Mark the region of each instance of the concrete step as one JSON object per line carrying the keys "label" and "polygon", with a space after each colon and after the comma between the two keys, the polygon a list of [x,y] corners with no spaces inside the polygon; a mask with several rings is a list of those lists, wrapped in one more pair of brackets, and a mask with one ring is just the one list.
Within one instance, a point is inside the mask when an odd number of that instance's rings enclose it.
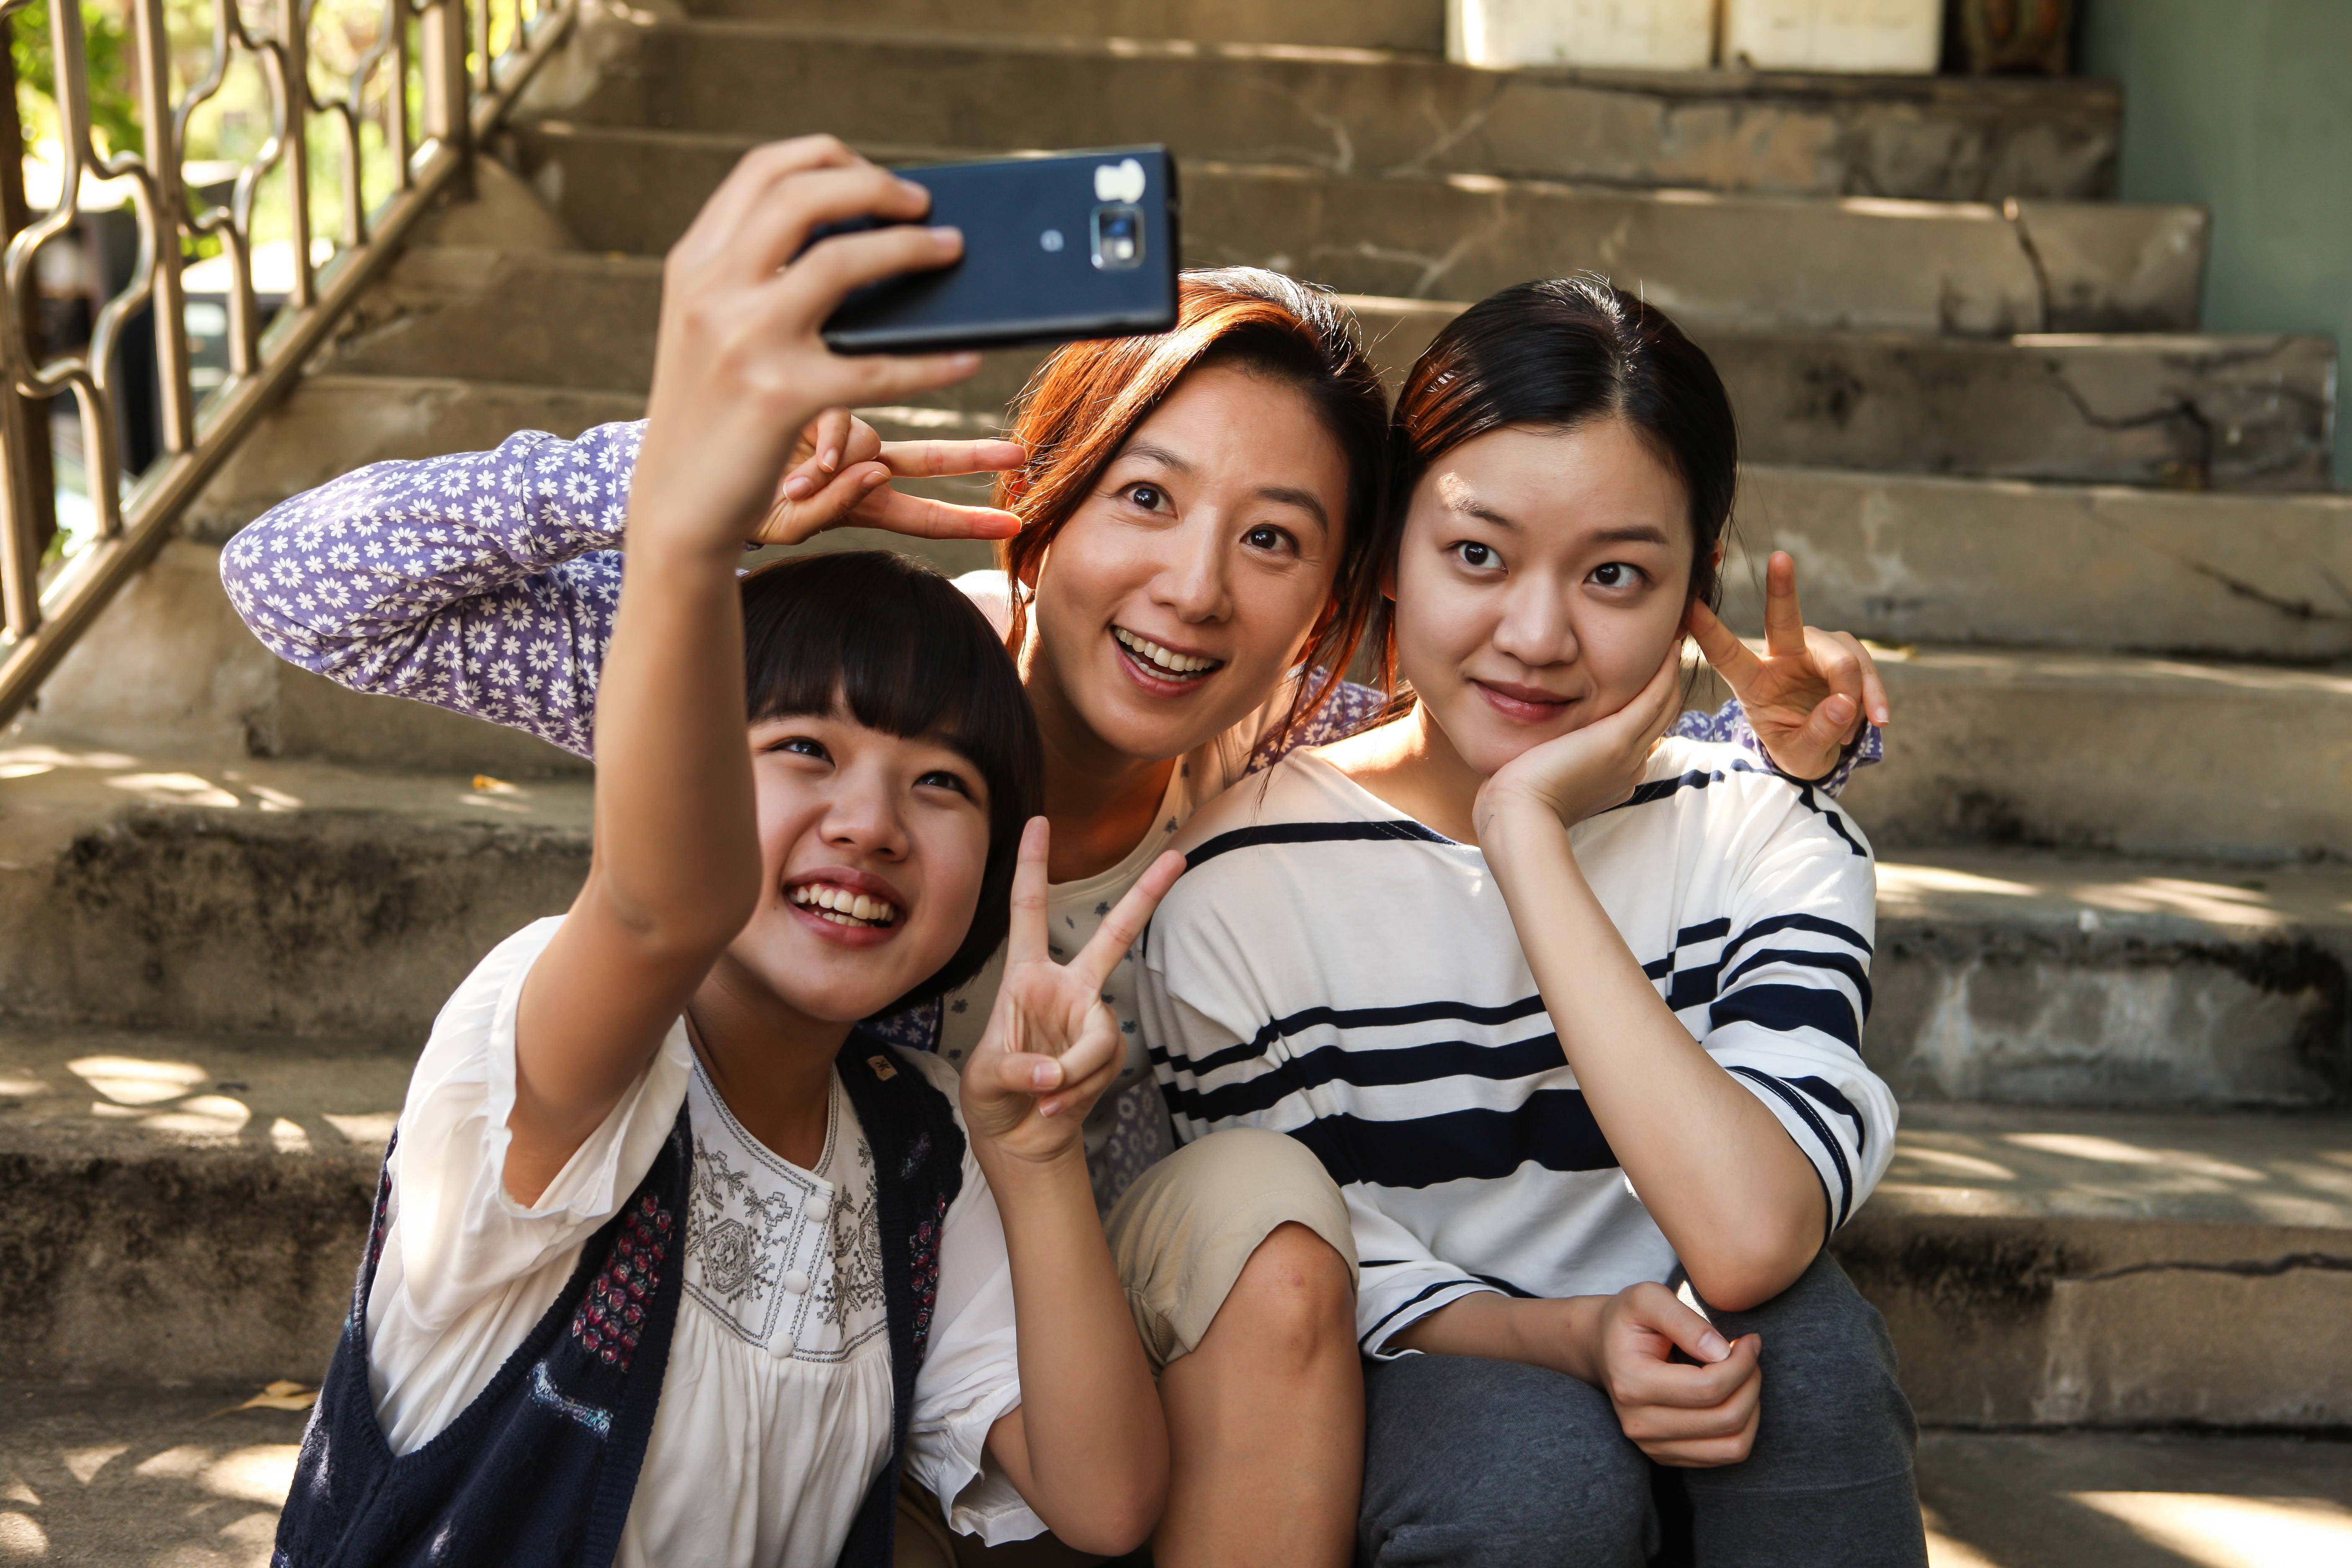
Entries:
{"label": "concrete step", "polygon": [[[1906,1104],[1958,1100],[2084,1109],[2317,1110],[2352,1106],[2352,869],[2339,862],[2247,868],[2027,850],[1907,850],[1882,848],[1866,1058]],[[1889,773],[1906,765],[1914,737],[1898,726]],[[1866,773],[1852,793],[1858,804],[1876,784]]]}
{"label": "concrete step", "polygon": [[2352,1358],[2341,1353],[2352,1302],[2352,1118],[2147,1115],[1908,1105],[1894,1163],[1874,1197],[1832,1244],[1842,1263],[1886,1317],[1902,1360],[1904,1384],[1923,1423],[1959,1426],[2270,1428],[2340,1433],[2352,1416]]}
{"label": "concrete step", "polygon": [[2054,651],[1885,648],[1878,654],[1894,712],[1889,761],[1857,776],[1846,798],[1882,853],[1954,846],[2051,847],[2166,858],[2207,858],[2271,863],[2305,858],[2342,861],[2352,855],[2352,673]]}
{"label": "concrete step", "polygon": [[2115,84],[2084,79],[1856,79],[1830,76],[1475,70],[1431,58],[1356,48],[927,30],[917,34],[866,16],[855,20],[707,20],[625,28],[629,47],[606,53],[597,87],[562,110],[575,123],[772,137],[826,131],[860,143],[1048,148],[1164,141],[1188,159],[1302,165],[1344,174],[1481,174],[1807,196],[1867,195],[1950,202],[2112,197],[2122,100]]}
{"label": "concrete step", "polygon": [[[1941,1430],[1923,1434],[1916,1463],[1932,1568],[2278,1568],[2337,1560],[2352,1552],[2352,1457],[2341,1442],[2245,1435],[2064,1433],[1997,1434]],[[290,1484],[306,1416],[297,1410],[234,1408],[257,1393],[250,1381],[170,1388],[45,1382],[0,1383],[0,1468],[12,1485],[0,1510],[0,1545],[59,1568],[117,1568],[127,1562],[197,1568],[267,1568],[275,1522]]]}
{"label": "concrete step", "polygon": [[[530,920],[568,908],[588,867],[591,789],[585,779],[545,779],[521,785],[463,773],[393,773],[229,755],[205,759],[29,743],[0,742],[0,1017],[63,1024],[421,1040],[441,1003],[483,952]],[[369,699],[390,718],[402,699]]]}
{"label": "concrete step", "polygon": [[316,1384],[345,1315],[384,1145],[404,1098],[418,1042],[388,1047],[368,1041],[81,1029],[63,1031],[0,1024],[0,1169],[16,1201],[0,1216],[0,1255],[26,1260],[16,1329],[0,1346],[0,1378],[61,1377],[156,1383],[291,1378]]}
{"label": "concrete step", "polygon": [[[1708,329],[1696,334],[1724,378],[1738,416],[1743,458],[1751,464],[2239,491],[2326,490],[2337,354],[2325,335],[2032,334],[1997,340],[1927,333]],[[1391,388],[1461,304],[1357,296],[1349,299],[1372,339]]]}
{"label": "concrete step", "polygon": [[[1706,342],[1732,394],[1748,460],[1769,464],[2231,490],[2325,489],[2336,354],[2324,336],[2081,336],[1990,340],[1924,335],[1722,331],[1707,332]],[[650,258],[423,247],[408,253],[355,313],[321,367],[336,374],[438,377],[641,393],[649,384],[659,301],[660,265]],[[1351,296],[1392,385],[1459,305]],[[980,376],[926,401],[980,414],[1000,410],[1029,376],[1037,350],[992,353]],[[576,333],[581,320],[598,321],[596,334]]]}
{"label": "concrete step", "polygon": [[[1274,6],[1256,0],[873,0],[857,10],[863,24],[915,37],[958,31],[993,36],[1050,36],[1306,45],[1442,55],[1444,45],[1444,0],[1288,0]],[[841,8],[824,0],[688,0],[684,11],[696,16],[818,24],[839,21]]]}
{"label": "concrete step", "polygon": [[[2183,331],[2195,329],[2209,219],[2198,207],[2025,202],[2000,205],[1858,198],[1811,200],[1677,191],[1649,193],[1469,174],[1389,179],[1346,177],[1295,167],[1201,162],[1181,169],[1187,261],[1267,265],[1350,293],[1470,300],[1530,278],[1595,268],[1661,302],[1693,328],[1765,328],[2006,335],[2022,332]],[[749,142],[739,135],[609,129],[549,119],[518,125],[512,145],[520,167],[588,249],[653,256],[666,250]]]}
{"label": "concrete step", "polygon": [[1761,627],[1760,563],[1772,549],[1788,549],[1801,563],[1802,605],[1810,621],[1887,641],[2153,652],[2312,663],[2352,659],[2352,499],[2340,495],[2273,496],[2208,495],[1755,466],[1744,469],[1732,552],[1726,573],[1727,611],[1736,625]]}

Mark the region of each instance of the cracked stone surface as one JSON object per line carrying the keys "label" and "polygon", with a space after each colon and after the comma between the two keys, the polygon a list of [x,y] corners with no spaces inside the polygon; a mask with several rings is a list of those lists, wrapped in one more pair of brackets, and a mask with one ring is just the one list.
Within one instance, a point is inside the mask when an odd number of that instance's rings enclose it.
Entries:
{"label": "cracked stone surface", "polygon": [[[2112,1434],[1997,1435],[1931,1430],[1922,1436],[1916,1460],[1932,1568],[2296,1568],[2352,1555],[2352,1455],[2343,1444],[2275,1437]],[[299,1412],[231,1409],[254,1393],[250,1383],[163,1388],[0,1384],[0,1551],[10,1561],[72,1568],[264,1568],[306,1419]]]}
{"label": "cracked stone surface", "polygon": [[[1488,174],[1785,195],[1885,196],[1927,200],[2096,199],[2113,195],[2122,101],[2111,84],[2084,79],[1874,79],[1867,91],[1831,76],[1475,70],[1417,56],[1359,48],[1055,36],[1047,27],[995,36],[949,22],[911,37],[903,28],[770,18],[631,27],[594,90],[561,107],[573,122],[782,136],[821,127],[875,148],[1049,147],[1164,141],[1191,159],[1302,165],[1347,175]],[[887,76],[894,91],[877,95],[868,84]]]}
{"label": "cracked stone surface", "polygon": [[[1429,299],[1474,299],[1528,278],[1594,268],[1640,288],[1693,326],[1922,331],[1992,337],[2041,331],[2194,330],[2204,241],[2204,216],[2197,208],[2042,204],[2034,221],[2046,264],[2037,272],[2012,222],[1997,207],[1853,198],[1827,202],[1694,192],[1640,193],[1456,173],[1441,178],[1354,178],[1299,168],[1202,162],[1183,166],[1187,261],[1199,265],[1255,264],[1284,269],[1349,293]],[[590,249],[652,256],[667,248],[748,143],[741,137],[698,132],[617,131],[549,120],[517,127],[516,154]],[[642,193],[630,204],[609,200],[616,188]],[[2063,267],[2046,258],[2067,240]]]}

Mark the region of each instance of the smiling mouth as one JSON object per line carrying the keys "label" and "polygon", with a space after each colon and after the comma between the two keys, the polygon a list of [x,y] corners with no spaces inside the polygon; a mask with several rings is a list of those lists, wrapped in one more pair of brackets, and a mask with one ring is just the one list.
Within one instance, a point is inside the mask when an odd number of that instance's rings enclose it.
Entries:
{"label": "smiling mouth", "polygon": [[1200,680],[1223,667],[1224,661],[1173,652],[1121,626],[1112,626],[1112,635],[1129,658],[1145,673],[1160,680],[1181,682]]}
{"label": "smiling mouth", "polygon": [[860,892],[818,881],[794,887],[788,891],[791,901],[830,922],[857,929],[887,929],[898,921],[901,912],[892,904]]}

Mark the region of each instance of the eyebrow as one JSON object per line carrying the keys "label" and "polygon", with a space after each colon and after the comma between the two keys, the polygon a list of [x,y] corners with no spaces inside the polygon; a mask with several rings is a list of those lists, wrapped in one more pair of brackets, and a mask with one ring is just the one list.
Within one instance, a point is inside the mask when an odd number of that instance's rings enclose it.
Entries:
{"label": "eyebrow", "polygon": [[[1252,493],[1258,499],[1296,507],[1311,515],[1327,531],[1331,523],[1323,501],[1311,491],[1289,486],[1261,486]],[[1121,449],[1118,459],[1132,458],[1143,458],[1188,477],[1194,472],[1193,465],[1167,448],[1148,443],[1134,443]]]}
{"label": "eyebrow", "polygon": [[[1590,542],[1601,543],[1639,542],[1670,546],[1672,542],[1663,529],[1652,524],[1631,524],[1598,531],[1588,536]],[[1522,531],[1515,521],[1471,498],[1464,497],[1448,502],[1451,510],[1472,516],[1515,533]]]}

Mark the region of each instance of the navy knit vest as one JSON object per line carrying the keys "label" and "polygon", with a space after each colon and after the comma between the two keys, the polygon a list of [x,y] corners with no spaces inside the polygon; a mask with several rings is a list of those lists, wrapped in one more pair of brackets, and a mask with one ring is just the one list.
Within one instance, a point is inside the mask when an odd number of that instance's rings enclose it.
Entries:
{"label": "navy knit vest", "polygon": [[[366,1343],[366,1304],[383,1244],[390,1193],[389,1152],[351,1311],[308,1427],[278,1535],[272,1568],[605,1568],[616,1552],[654,1421],[679,1301],[692,1152],[685,1107],[644,1181],[614,1218],[592,1237],[562,1292],[485,1388],[447,1427],[411,1454],[394,1456],[374,1414]],[[893,1384],[892,1457],[867,1490],[838,1561],[843,1568],[888,1568],[915,1377],[924,1356],[938,1286],[940,1248],[947,1210],[961,1189],[964,1140],[946,1097],[862,1027],[845,1042],[835,1066],[872,1151]]]}

